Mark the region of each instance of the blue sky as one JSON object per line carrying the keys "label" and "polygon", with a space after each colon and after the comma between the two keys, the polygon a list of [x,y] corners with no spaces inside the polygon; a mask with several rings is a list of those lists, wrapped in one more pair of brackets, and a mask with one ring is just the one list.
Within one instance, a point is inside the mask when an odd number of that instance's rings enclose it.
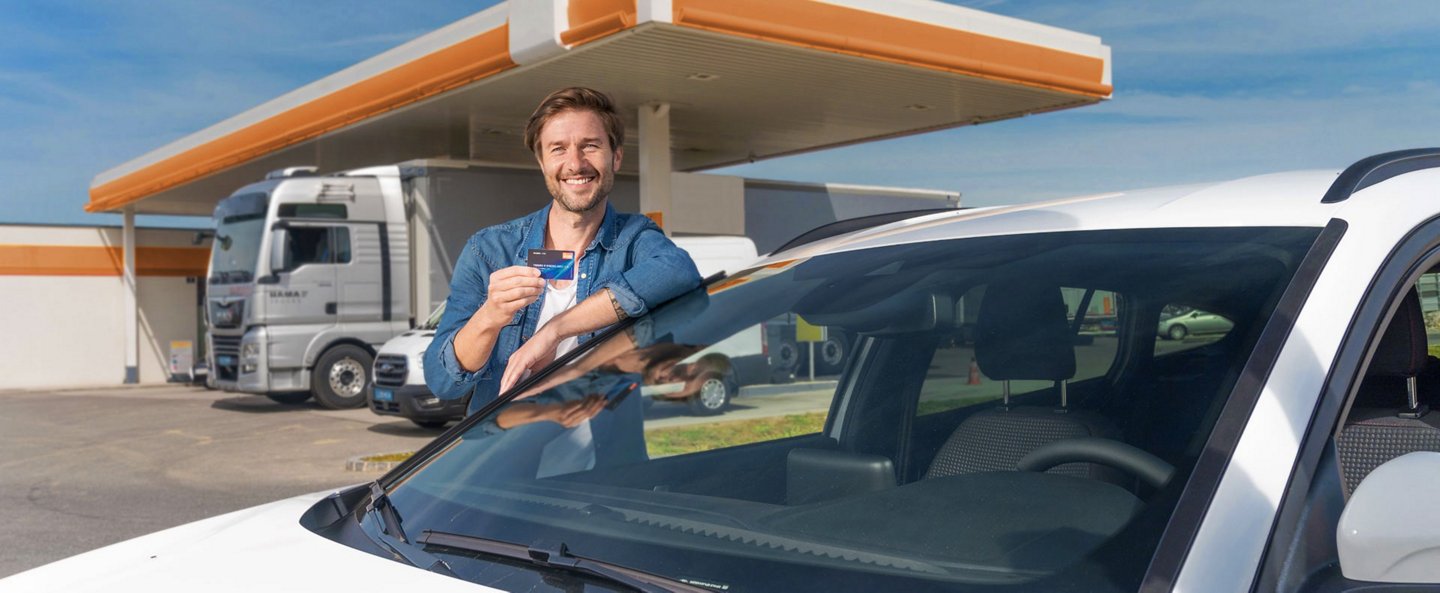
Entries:
{"label": "blue sky", "polygon": [[[1394,149],[1440,144],[1440,13],[1429,0],[1211,2],[976,0],[958,4],[1100,36],[1112,48],[1115,98],[1097,106],[755,163],[719,172],[756,177],[960,190],[968,206],[1019,202],[1101,191],[1221,179],[1296,168],[1340,168],[1366,155]],[[270,0],[225,3],[195,0],[93,1],[0,0],[0,139],[0,222],[116,223],[117,216],[83,214],[89,183],[97,173],[490,5],[486,2],[450,0],[397,4],[372,0],[285,2]],[[204,219],[179,219],[185,225],[204,225]]]}

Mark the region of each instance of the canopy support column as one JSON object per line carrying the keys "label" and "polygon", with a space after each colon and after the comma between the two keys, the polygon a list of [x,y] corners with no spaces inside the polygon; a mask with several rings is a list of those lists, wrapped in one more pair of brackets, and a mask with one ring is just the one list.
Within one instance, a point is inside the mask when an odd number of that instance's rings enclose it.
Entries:
{"label": "canopy support column", "polygon": [[669,234],[668,226],[663,222],[671,208],[671,175],[672,169],[671,146],[670,107],[669,103],[648,103],[639,108],[639,140],[640,211],[648,216],[658,214],[663,229]]}
{"label": "canopy support column", "polygon": [[123,211],[122,244],[123,260],[122,279],[124,334],[125,365],[124,384],[135,384],[139,382],[138,369],[138,349],[139,345],[138,326],[138,296],[135,258],[136,248],[135,225],[135,212],[133,206],[126,206]]}

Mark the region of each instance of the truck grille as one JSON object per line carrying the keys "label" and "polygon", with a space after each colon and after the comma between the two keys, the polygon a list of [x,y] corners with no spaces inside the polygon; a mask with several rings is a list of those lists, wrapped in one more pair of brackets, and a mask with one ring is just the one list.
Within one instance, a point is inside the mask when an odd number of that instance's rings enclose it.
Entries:
{"label": "truck grille", "polygon": [[244,300],[232,301],[228,303],[212,300],[210,301],[209,318],[211,326],[219,328],[238,328],[243,319],[244,307]]}
{"label": "truck grille", "polygon": [[406,357],[398,355],[379,355],[374,364],[374,381],[376,385],[391,387],[404,386],[408,374]]}
{"label": "truck grille", "polygon": [[[223,381],[236,381],[238,377],[238,361],[242,336],[227,336],[211,334],[212,350],[212,358],[215,362],[216,379]],[[222,355],[228,359],[228,364],[221,362]]]}

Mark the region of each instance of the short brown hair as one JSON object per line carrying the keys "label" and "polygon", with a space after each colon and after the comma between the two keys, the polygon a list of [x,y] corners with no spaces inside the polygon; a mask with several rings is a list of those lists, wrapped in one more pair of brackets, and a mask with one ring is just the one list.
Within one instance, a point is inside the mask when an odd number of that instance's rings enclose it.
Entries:
{"label": "short brown hair", "polygon": [[607,134],[612,150],[617,150],[623,145],[625,129],[610,97],[600,91],[583,87],[570,87],[553,92],[543,100],[529,118],[524,131],[524,140],[528,148],[533,152],[538,153],[539,134],[550,118],[567,111],[591,111],[600,118]]}

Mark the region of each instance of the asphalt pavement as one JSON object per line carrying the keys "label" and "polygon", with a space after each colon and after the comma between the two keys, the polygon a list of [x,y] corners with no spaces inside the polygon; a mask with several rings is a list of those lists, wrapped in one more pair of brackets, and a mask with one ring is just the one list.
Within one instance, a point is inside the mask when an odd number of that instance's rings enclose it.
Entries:
{"label": "asphalt pavement", "polygon": [[401,418],[376,416],[367,410],[328,411],[312,404],[280,405],[260,396],[240,395],[186,387],[139,388],[48,392],[0,392],[0,504],[0,577],[142,534],[283,498],[372,480],[382,474],[347,472],[344,461],[356,455],[417,449],[440,433],[419,428]]}

